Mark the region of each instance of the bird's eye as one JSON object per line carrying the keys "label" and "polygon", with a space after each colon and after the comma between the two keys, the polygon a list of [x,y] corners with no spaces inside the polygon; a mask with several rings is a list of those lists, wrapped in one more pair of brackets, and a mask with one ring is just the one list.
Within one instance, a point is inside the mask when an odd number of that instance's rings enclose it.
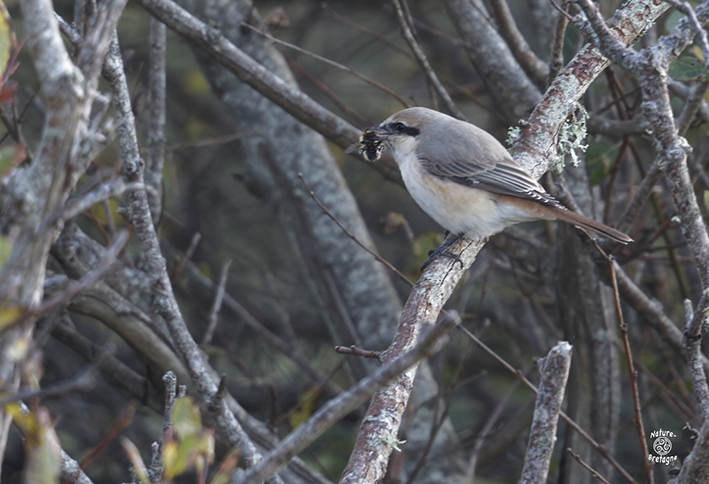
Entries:
{"label": "bird's eye", "polygon": [[393,124],[393,128],[395,132],[400,133],[404,132],[407,128],[407,127],[404,123],[400,122],[397,122]]}

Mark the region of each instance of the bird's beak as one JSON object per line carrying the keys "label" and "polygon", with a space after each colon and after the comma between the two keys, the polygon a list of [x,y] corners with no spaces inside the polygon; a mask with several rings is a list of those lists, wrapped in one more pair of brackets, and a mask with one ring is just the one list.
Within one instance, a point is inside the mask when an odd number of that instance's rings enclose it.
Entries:
{"label": "bird's beak", "polygon": [[357,152],[361,154],[368,160],[373,162],[378,160],[384,147],[384,143],[393,132],[384,125],[379,124],[368,128],[363,131],[358,141],[354,143],[345,150],[347,154]]}
{"label": "bird's beak", "polygon": [[387,139],[391,135],[395,133],[390,129],[389,125],[377,124],[366,129],[363,133],[373,133],[373,136],[376,136],[378,140],[383,141]]}

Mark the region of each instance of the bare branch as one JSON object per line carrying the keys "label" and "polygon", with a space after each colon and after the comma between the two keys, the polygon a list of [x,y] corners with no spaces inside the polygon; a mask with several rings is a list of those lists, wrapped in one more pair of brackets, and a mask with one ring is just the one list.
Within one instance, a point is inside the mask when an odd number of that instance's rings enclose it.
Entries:
{"label": "bare branch", "polygon": [[[418,334],[426,325],[430,325],[433,318],[437,318],[444,304],[450,296],[461,277],[471,265],[484,242],[462,238],[450,246],[449,250],[459,254],[462,264],[447,258],[440,258],[433,261],[424,272],[410,294],[400,318],[396,334],[392,343],[386,352],[386,362],[402,354],[415,343]],[[373,398],[366,415],[361,425],[355,446],[341,479],[341,483],[355,483],[376,482],[384,477],[392,445],[381,445],[397,434],[403,411],[408,402],[415,375],[415,368],[405,374],[394,384],[382,391]]]}
{"label": "bare branch", "polygon": [[[537,178],[559,159],[556,148],[556,137],[560,128],[571,112],[576,109],[576,104],[591,84],[610,62],[592,44],[586,44],[554,80],[546,92],[543,99],[537,104],[514,145],[515,149],[515,160]],[[625,44],[629,43],[646,30],[648,25],[669,8],[664,2],[655,3],[644,0],[631,0],[622,6],[608,23],[616,28],[620,40]]]}
{"label": "bare branch", "polygon": [[145,174],[146,184],[154,189],[154,193],[149,193],[148,198],[153,219],[157,224],[162,210],[162,201],[160,195],[162,188],[162,175],[165,158],[166,142],[165,136],[166,96],[166,28],[164,24],[155,18],[150,18],[149,89],[149,115],[150,119],[148,164]]}
{"label": "bare branch", "polygon": [[684,461],[681,468],[678,476],[669,483],[672,484],[691,484],[709,481],[709,420],[704,420],[703,424],[695,441],[693,450]]}
{"label": "bare branch", "polygon": [[506,0],[491,0],[490,5],[491,9],[502,36],[522,68],[530,77],[534,83],[540,86],[545,86],[548,80],[549,74],[549,66],[537,57],[524,38],[519,30],[510,10]]}
{"label": "bare branch", "polygon": [[423,70],[430,84],[443,101],[447,109],[458,119],[465,120],[465,117],[456,106],[449,94],[441,83],[431,66],[425,54],[416,40],[412,31],[411,22],[404,10],[404,3],[407,0],[392,0],[392,4],[397,16],[402,34],[409,45],[417,61]]}
{"label": "bare branch", "polygon": [[[439,350],[443,340],[455,325],[455,318],[445,318],[442,322],[436,325],[413,347],[399,356],[389,360],[372,375],[362,380],[350,390],[331,400],[304,423],[283,440],[281,444],[265,456],[263,461],[247,471],[239,484],[258,484],[288,463],[290,459],[296,455],[331,426],[373,395],[379,389],[401,376],[420,361]],[[384,441],[378,445],[391,445]]]}
{"label": "bare branch", "polygon": [[685,300],[685,315],[686,323],[683,341],[684,351],[689,373],[691,378],[695,396],[701,417],[702,422],[709,422],[709,388],[706,377],[705,369],[702,362],[701,338],[702,340],[701,330],[706,320],[709,309],[709,295],[705,290],[697,306],[696,313],[692,310],[692,306],[690,300]]}
{"label": "bare branch", "polygon": [[297,174],[305,186],[310,196],[326,215],[332,219],[345,234],[353,240],[361,247],[375,258],[379,262],[386,266],[390,270],[396,274],[400,279],[413,288],[414,284],[404,275],[390,263],[384,259],[371,249],[358,240],[351,232],[347,230],[327,208],[316,198],[315,194],[306,182],[301,173]]}
{"label": "bare branch", "polygon": [[344,149],[358,138],[360,131],[325,109],[300,91],[285,82],[259,64],[235,46],[217,31],[197,19],[184,9],[170,0],[138,0],[138,3],[169,27],[185,37],[210,54],[219,62],[245,82],[301,121],[335,142]]}
{"label": "bare branch", "polygon": [[561,342],[552,348],[547,356],[539,361],[541,378],[538,390],[533,422],[531,430],[520,483],[529,484],[546,482],[548,475],[551,458],[556,438],[556,430],[571,362],[571,345],[567,342]]}
{"label": "bare branch", "polygon": [[220,311],[224,297],[226,284],[229,268],[231,265],[231,260],[228,260],[222,267],[220,278],[212,307],[209,314],[207,328],[202,342],[202,346],[210,344],[217,324],[219,311]]}
{"label": "bare branch", "polygon": [[[637,381],[637,374],[634,367],[628,335],[628,327],[624,320],[621,305],[616,276],[615,266],[615,262],[613,258],[608,258],[608,266],[611,276],[611,285],[613,290],[618,321],[621,333],[626,360],[633,399],[635,416],[634,421],[638,432],[641,449],[641,455],[648,455],[647,441],[645,437],[642,416],[642,412]],[[652,467],[651,462],[647,459],[643,459],[647,478],[649,484],[654,482]]]}
{"label": "bare branch", "polygon": [[62,461],[61,466],[61,478],[63,482],[70,482],[76,484],[93,484],[93,482],[83,471],[77,462],[77,461],[72,458],[62,449],[61,454]]}
{"label": "bare branch", "polygon": [[163,439],[172,427],[172,408],[177,397],[177,379],[175,375],[172,371],[168,371],[162,378],[165,384],[165,407],[163,417],[163,429],[162,427]]}
{"label": "bare branch", "polygon": [[541,94],[522,69],[492,21],[488,16],[484,2],[477,0],[446,0],[446,7],[460,37],[464,39],[468,55],[476,70],[487,86],[490,94],[495,100],[496,104],[502,108],[504,118],[515,123],[521,118],[525,118],[534,107],[535,103],[539,101]]}
{"label": "bare branch", "polygon": [[190,244],[187,250],[177,266],[173,271],[171,275],[171,279],[175,279],[179,278],[183,271],[185,267],[191,259],[201,239],[201,234],[197,232],[193,235],[191,239]]}
{"label": "bare branch", "polygon": [[101,365],[106,358],[113,356],[116,350],[115,344],[108,344],[102,350],[92,364],[75,377],[65,381],[58,382],[40,389],[32,388],[18,391],[13,394],[6,397],[0,398],[0,405],[4,406],[9,403],[21,400],[26,400],[34,398],[40,399],[55,396],[65,395],[68,393],[85,390],[92,388],[95,384],[95,377]]}
{"label": "bare branch", "polygon": [[[637,484],[630,474],[616,461],[604,447],[597,442],[573,420],[562,411],[558,415],[598,452],[613,465],[614,468],[631,484]],[[539,393],[537,389],[524,375],[520,370],[516,369],[485,344],[464,326],[460,325],[457,327],[477,345],[509,371],[517,378],[528,388],[536,394]]]}
{"label": "bare branch", "polygon": [[[147,271],[154,279],[153,289],[154,295],[152,303],[155,311],[165,319],[178,352],[185,363],[202,403],[208,404],[217,392],[217,386],[208,371],[203,355],[187,329],[173,292],[152,220],[146,194],[143,190],[131,194],[125,215],[132,224],[140,242],[144,254]],[[104,73],[114,93],[114,105],[121,123],[119,130],[124,177],[130,182],[143,182],[144,163],[140,158],[129,94],[119,50],[117,37],[114,38]],[[226,405],[221,405],[214,416],[218,430],[231,446],[239,448],[246,463],[250,467],[261,460],[260,454]]]}
{"label": "bare branch", "polygon": [[566,448],[567,452],[581,465],[585,468],[591,472],[592,476],[598,479],[605,484],[611,484],[597,472],[582,460],[579,455],[573,452],[572,448]]}
{"label": "bare branch", "polygon": [[242,26],[250,29],[277,44],[293,50],[324,63],[330,66],[348,73],[360,79],[366,83],[386,93],[395,99],[405,108],[410,107],[405,101],[393,91],[385,86],[376,82],[357,71],[338,63],[292,44],[276,38],[271,35],[256,28],[246,23],[242,22]]}
{"label": "bare branch", "polygon": [[[146,190],[155,194],[155,191],[150,187],[146,186],[142,183],[126,183],[121,179],[117,179],[103,184],[91,192],[84,195],[78,199],[70,199],[63,212],[58,215],[65,222],[77,216],[97,204],[112,198],[118,197],[124,193],[128,193],[140,190]],[[49,225],[54,222],[54,217],[45,220],[45,225]]]}
{"label": "bare branch", "polygon": [[334,348],[337,353],[341,354],[358,356],[366,358],[371,358],[380,359],[383,353],[380,351],[364,350],[353,345],[348,347],[342,346],[337,346]]}
{"label": "bare branch", "polygon": [[685,106],[676,123],[677,127],[677,131],[680,136],[684,136],[697,114],[701,108],[702,104],[706,105],[705,97],[707,90],[709,87],[709,81],[700,81],[691,87]]}
{"label": "bare branch", "polygon": [[128,231],[122,231],[117,236],[113,243],[106,251],[104,255],[98,262],[95,268],[88,272],[78,281],[70,281],[68,285],[62,290],[55,293],[36,308],[28,311],[19,318],[14,324],[20,324],[28,320],[35,319],[53,309],[67,305],[75,298],[95,285],[108,275],[115,268],[114,266],[119,254],[125,246],[128,240]]}
{"label": "bare branch", "polygon": [[559,7],[554,0],[552,0],[552,5],[561,12],[557,19],[555,32],[552,44],[549,67],[549,74],[546,82],[547,86],[551,84],[563,67],[563,49],[566,30],[569,20],[569,16],[567,12],[568,8],[568,2],[565,2],[563,8]]}
{"label": "bare branch", "polygon": [[700,22],[694,10],[689,2],[680,2],[676,0],[664,0],[688,17],[691,25],[699,39],[698,43],[704,55],[704,62],[707,69],[709,70],[709,43],[707,39],[707,34]]}

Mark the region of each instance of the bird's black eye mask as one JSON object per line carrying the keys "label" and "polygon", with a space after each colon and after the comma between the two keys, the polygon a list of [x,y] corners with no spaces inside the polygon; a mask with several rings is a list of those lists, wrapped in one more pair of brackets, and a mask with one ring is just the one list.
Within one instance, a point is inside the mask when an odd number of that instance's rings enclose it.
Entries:
{"label": "bird's black eye mask", "polygon": [[404,123],[398,122],[390,123],[387,127],[391,133],[401,134],[408,135],[414,137],[418,136],[420,134],[420,130],[418,128],[405,125]]}

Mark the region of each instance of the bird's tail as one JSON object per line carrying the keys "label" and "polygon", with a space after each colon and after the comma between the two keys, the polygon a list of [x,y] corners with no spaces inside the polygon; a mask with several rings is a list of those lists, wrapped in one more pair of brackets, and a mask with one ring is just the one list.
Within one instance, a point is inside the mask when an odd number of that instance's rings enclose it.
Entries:
{"label": "bird's tail", "polygon": [[629,236],[613,228],[589,218],[578,214],[566,209],[560,208],[554,208],[552,210],[557,219],[597,233],[603,236],[625,245],[634,241]]}

